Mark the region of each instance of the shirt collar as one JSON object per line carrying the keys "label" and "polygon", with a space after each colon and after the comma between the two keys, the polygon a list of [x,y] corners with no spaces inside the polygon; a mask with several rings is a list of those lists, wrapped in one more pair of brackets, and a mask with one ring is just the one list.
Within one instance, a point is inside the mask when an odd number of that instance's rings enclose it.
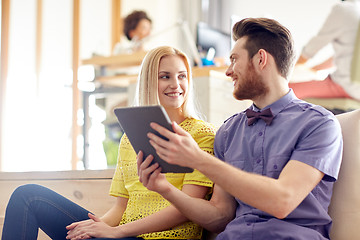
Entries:
{"label": "shirt collar", "polygon": [[[290,89],[289,92],[278,100],[271,104],[265,107],[264,109],[271,108],[271,110],[273,114],[274,117],[280,112],[289,104],[295,100],[297,99],[292,89]],[[255,111],[260,111],[260,109],[254,104],[252,104],[252,106],[250,108]]]}

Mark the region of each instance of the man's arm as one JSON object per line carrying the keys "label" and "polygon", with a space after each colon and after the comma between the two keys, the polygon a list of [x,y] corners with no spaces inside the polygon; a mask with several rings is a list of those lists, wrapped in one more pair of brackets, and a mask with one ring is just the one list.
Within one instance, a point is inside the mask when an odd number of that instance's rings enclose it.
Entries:
{"label": "man's arm", "polygon": [[202,226],[208,230],[216,233],[223,231],[228,223],[232,220],[235,214],[236,202],[234,198],[217,185],[214,186],[214,190],[210,201],[190,196],[181,191],[169,183],[166,179],[165,175],[161,173],[158,163],[151,165],[152,156],[148,156],[143,162],[141,151],[138,156],[138,172],[140,179],[144,186],[150,190],[158,192],[174,206],[185,216],[190,220]]}
{"label": "man's arm", "polygon": [[169,131],[156,124],[152,124],[152,127],[162,135],[168,138],[169,141],[164,140],[153,134],[149,134],[150,142],[161,158],[170,163],[190,167],[198,170],[204,174],[225,191],[244,202],[258,209],[266,212],[278,218],[284,218],[294,210],[323,178],[324,174],[311,166],[295,160],[290,160],[288,164],[283,169],[278,179],[274,179],[268,177],[246,172],[232,166],[200,150],[189,134],[181,129],[176,123],[173,123],[173,127],[176,134]]}
{"label": "man's arm", "polygon": [[217,184],[232,195],[245,203],[270,214],[278,218],[284,218],[296,208],[323,178],[324,174],[318,170],[304,163],[294,160],[290,160],[288,164],[283,169],[278,179],[275,179],[260,175],[246,172],[218,160],[214,159],[212,163],[207,165],[203,164],[199,165],[198,170],[202,172]]}

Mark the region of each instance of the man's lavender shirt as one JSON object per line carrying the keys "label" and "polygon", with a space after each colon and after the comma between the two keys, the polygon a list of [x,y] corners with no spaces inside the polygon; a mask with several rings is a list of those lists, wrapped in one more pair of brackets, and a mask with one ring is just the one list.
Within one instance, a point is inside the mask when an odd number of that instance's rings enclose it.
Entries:
{"label": "man's lavender shirt", "polygon": [[[278,219],[265,212],[261,211],[246,204],[237,199],[238,204],[235,218],[228,225],[224,231],[218,235],[217,239],[227,239],[231,240],[238,239],[244,240],[251,239],[293,239],[299,240],[328,239],[332,221],[327,212],[331,197],[333,184],[337,178],[340,167],[342,154],[342,138],[340,125],[333,114],[321,107],[310,104],[296,98],[292,90],[285,96],[265,108],[271,108],[274,118],[269,127],[261,118],[253,125],[248,126],[245,112],[238,113],[225,121],[216,134],[214,147],[216,157],[245,171],[255,173],[277,179],[285,165],[291,160],[296,160],[312,166],[325,174],[324,178],[320,182],[294,211],[284,219]],[[258,107],[251,105],[252,110],[259,111]]]}

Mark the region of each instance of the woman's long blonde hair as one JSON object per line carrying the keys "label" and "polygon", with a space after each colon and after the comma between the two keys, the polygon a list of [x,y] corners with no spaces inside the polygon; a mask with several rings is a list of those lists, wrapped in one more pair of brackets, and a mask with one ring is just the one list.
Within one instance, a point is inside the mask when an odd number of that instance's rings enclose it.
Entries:
{"label": "woman's long blonde hair", "polygon": [[194,90],[192,77],[190,64],[187,56],[181,51],[175,48],[167,46],[162,46],[153,49],[147,53],[143,60],[140,73],[139,73],[135,97],[135,105],[138,106],[161,105],[160,104],[158,93],[158,81],[159,67],[160,61],[163,57],[168,56],[179,56],[183,61],[187,70],[188,76],[188,90],[184,103],[182,107],[182,111],[185,117],[190,117],[200,119],[200,115],[196,108],[194,97]]}

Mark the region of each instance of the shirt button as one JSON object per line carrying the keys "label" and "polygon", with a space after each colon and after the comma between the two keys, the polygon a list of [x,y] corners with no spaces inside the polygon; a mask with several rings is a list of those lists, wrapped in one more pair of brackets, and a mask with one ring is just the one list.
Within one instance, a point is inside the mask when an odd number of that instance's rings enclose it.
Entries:
{"label": "shirt button", "polygon": [[255,162],[259,164],[261,161],[260,159],[259,159]]}
{"label": "shirt button", "polygon": [[276,165],[274,165],[273,168],[276,169],[279,167]]}
{"label": "shirt button", "polygon": [[251,226],[251,223],[248,223],[245,225],[250,226]]}
{"label": "shirt button", "polygon": [[258,135],[261,136],[264,134],[261,132],[259,132]]}

